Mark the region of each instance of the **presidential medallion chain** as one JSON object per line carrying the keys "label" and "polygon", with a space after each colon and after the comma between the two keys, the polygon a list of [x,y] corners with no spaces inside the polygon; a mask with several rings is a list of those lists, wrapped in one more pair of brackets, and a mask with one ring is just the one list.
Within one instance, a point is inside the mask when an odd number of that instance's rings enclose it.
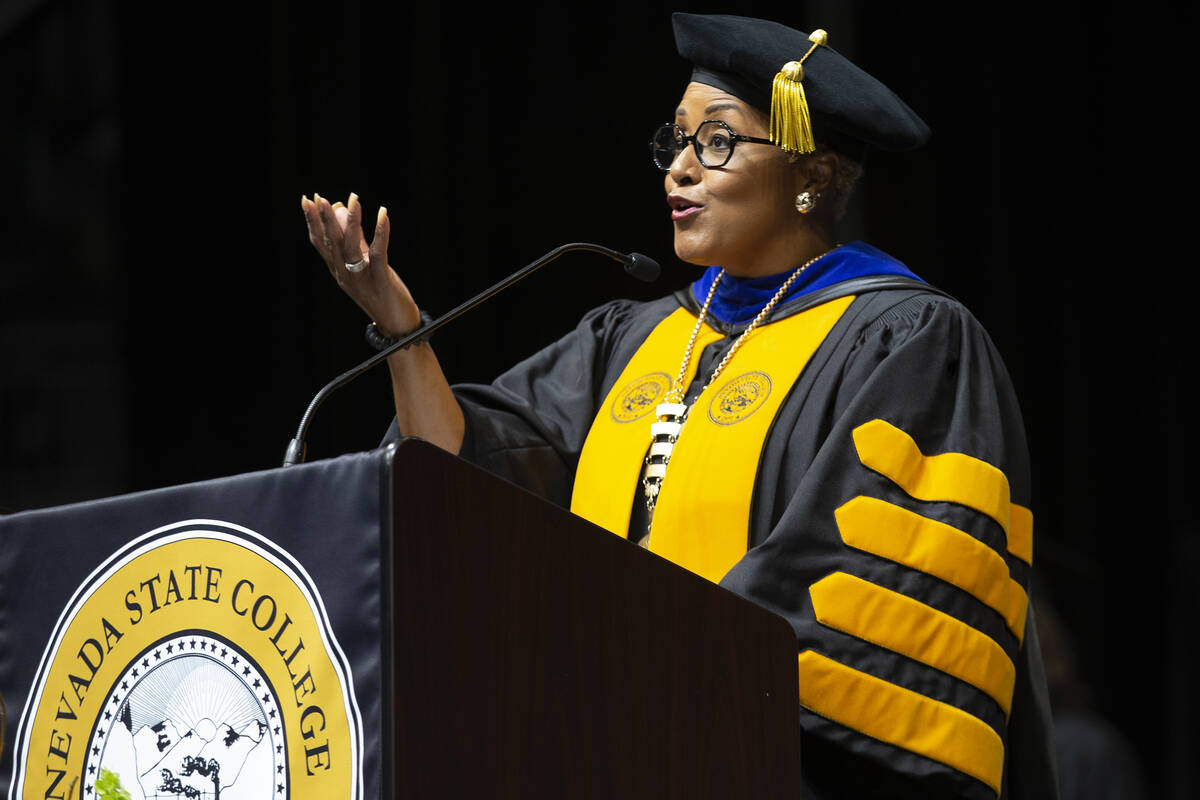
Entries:
{"label": "presidential medallion chain", "polygon": [[[714,279],[701,309],[685,350],[678,375],[663,402],[656,406],[656,421],[651,424],[651,442],[647,456],[642,480],[648,515],[647,535],[652,525],[654,513],[661,488],[673,450],[692,407],[683,402],[685,394],[684,382],[693,354],[695,346],[717,288],[725,273],[723,268]],[[780,287],[772,298],[741,333],[712,372],[697,398],[714,383],[751,332],[757,328],[785,295],[795,281],[807,268],[836,248],[832,248],[797,268]]]}

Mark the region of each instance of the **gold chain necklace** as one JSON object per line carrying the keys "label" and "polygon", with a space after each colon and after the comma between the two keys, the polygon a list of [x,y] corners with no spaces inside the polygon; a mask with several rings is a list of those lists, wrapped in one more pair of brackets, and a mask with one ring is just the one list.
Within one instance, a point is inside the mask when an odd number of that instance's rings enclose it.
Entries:
{"label": "gold chain necklace", "polygon": [[[686,348],[678,375],[666,397],[656,408],[656,421],[651,424],[651,444],[645,460],[645,468],[642,481],[648,514],[647,535],[651,527],[657,501],[674,446],[687,419],[691,406],[683,403],[685,389],[683,384],[693,353],[696,341],[703,325],[716,290],[725,272],[723,268],[715,278],[703,303]],[[790,287],[808,267],[834,250],[836,246],[813,258],[794,270],[771,299],[746,327],[714,369],[697,398],[714,383],[750,333],[759,326],[787,292]]]}

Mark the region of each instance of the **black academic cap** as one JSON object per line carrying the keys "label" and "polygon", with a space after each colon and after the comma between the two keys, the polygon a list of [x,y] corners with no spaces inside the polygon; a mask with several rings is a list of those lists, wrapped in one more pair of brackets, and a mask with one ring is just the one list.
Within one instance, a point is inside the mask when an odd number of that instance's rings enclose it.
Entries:
{"label": "black academic cap", "polygon": [[[929,126],[892,91],[825,43],[823,30],[809,34],[768,20],[728,15],[699,15],[676,12],[672,18],[678,53],[693,65],[693,80],[728,92],[772,116],[772,139],[786,149],[807,152],[811,147],[785,145],[776,134],[777,118],[811,117],[811,138],[835,146],[850,142],[889,151],[906,151],[922,145],[930,136]],[[781,93],[790,98],[800,97],[799,112],[779,114]],[[790,62],[803,62],[799,71]],[[773,93],[777,111],[772,110]]]}

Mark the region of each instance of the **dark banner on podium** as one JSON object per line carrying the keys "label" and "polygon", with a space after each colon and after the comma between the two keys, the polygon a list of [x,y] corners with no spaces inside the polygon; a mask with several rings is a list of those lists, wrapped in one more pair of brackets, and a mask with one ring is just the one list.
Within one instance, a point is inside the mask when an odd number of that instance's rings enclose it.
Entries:
{"label": "dark banner on podium", "polygon": [[110,799],[364,798],[379,797],[381,766],[381,648],[385,602],[380,568],[391,526],[389,452],[381,451],[0,518],[0,689],[7,713],[0,759],[0,797]]}

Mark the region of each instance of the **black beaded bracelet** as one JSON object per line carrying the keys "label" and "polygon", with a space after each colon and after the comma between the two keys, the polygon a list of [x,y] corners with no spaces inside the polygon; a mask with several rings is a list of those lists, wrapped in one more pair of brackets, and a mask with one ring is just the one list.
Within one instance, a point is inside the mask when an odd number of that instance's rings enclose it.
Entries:
{"label": "black beaded bracelet", "polygon": [[[387,350],[403,337],[387,337],[382,334],[374,322],[370,322],[366,327],[365,338],[370,346],[379,351]],[[429,341],[432,336],[431,332],[399,349],[405,350],[414,345]],[[433,319],[426,311],[422,310],[420,314],[421,323],[419,327],[424,327],[432,323]]]}

